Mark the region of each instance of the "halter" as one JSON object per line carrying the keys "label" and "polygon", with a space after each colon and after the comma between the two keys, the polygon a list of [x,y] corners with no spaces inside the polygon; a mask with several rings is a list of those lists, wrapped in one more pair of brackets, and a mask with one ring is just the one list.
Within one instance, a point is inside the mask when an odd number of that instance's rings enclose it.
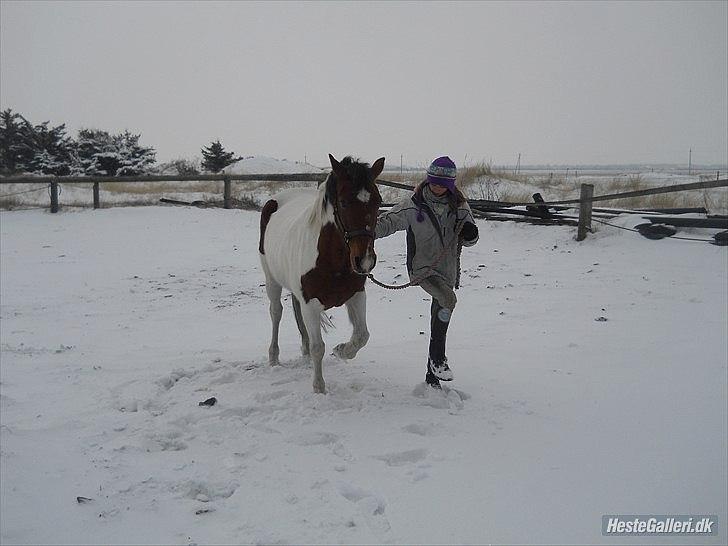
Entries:
{"label": "halter", "polygon": [[375,238],[375,234],[368,225],[361,229],[350,231],[346,229],[340,217],[336,203],[334,203],[333,206],[335,223],[337,227],[342,234],[348,247],[350,239],[360,236],[367,236],[373,239]]}
{"label": "halter", "polygon": [[366,236],[374,240],[375,238],[375,233],[368,224],[364,228],[350,231],[345,227],[343,222],[341,219],[338,208],[338,203],[335,193],[331,199],[334,215],[335,224],[344,237],[345,242],[348,248],[351,239],[355,237]]}

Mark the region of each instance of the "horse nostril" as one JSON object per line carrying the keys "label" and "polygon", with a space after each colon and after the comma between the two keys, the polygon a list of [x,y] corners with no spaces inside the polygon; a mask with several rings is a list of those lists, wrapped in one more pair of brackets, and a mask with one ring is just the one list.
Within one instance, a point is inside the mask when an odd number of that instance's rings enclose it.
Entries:
{"label": "horse nostril", "polygon": [[354,258],[355,266],[357,270],[361,270],[362,269],[361,264],[361,258],[357,256],[357,257]]}

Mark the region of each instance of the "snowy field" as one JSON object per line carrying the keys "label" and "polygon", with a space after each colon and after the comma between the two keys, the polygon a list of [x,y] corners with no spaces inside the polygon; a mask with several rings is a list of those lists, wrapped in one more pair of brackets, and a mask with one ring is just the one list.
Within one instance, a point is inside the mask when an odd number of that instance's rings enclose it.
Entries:
{"label": "snowy field", "polygon": [[[289,301],[281,329],[281,367],[268,368],[269,318],[257,253],[258,213],[232,210],[144,207],[100,210],[0,212],[0,345],[0,541],[4,544],[379,543],[726,544],[727,478],[728,248],[677,240],[649,241],[634,233],[605,228],[581,243],[574,242],[574,228],[479,221],[481,242],[463,253],[463,283],[450,332],[448,355],[456,377],[451,389],[440,393],[423,388],[430,305],[419,288],[395,292],[368,286],[369,343],[352,362],[323,359],[328,395],[313,395],[311,366],[301,356]],[[606,538],[601,535],[602,514],[717,514],[719,535],[706,538]],[[379,261],[375,272],[381,280],[404,282],[404,237],[395,236],[376,242]],[[351,334],[344,310],[332,312],[336,328],[326,335],[327,351]],[[213,395],[219,402],[211,408],[197,405]]]}

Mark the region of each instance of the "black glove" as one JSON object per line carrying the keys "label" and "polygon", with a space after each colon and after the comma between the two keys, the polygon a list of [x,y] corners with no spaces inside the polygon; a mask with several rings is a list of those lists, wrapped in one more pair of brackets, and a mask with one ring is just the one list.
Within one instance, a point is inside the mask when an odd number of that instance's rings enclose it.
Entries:
{"label": "black glove", "polygon": [[478,228],[474,223],[467,221],[460,232],[465,241],[472,241],[478,238]]}

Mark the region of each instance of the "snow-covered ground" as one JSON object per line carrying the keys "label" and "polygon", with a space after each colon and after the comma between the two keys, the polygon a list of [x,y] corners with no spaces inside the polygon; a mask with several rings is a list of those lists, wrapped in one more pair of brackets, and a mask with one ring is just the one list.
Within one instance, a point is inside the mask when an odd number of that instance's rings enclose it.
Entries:
{"label": "snow-covered ground", "polygon": [[283,160],[266,156],[251,156],[240,160],[224,169],[223,172],[230,174],[256,174],[279,173],[295,173],[322,172],[322,169],[307,163]]}
{"label": "snow-covered ground", "polygon": [[[728,249],[679,239],[650,241],[634,233],[605,228],[581,243],[574,242],[574,228],[479,221],[481,242],[463,252],[463,283],[450,332],[448,354],[457,380],[441,394],[423,387],[430,305],[419,288],[394,292],[368,286],[370,342],[353,361],[323,360],[328,395],[313,395],[311,366],[302,358],[289,304],[281,327],[281,367],[268,368],[269,317],[257,254],[258,214],[236,210],[146,207],[61,212],[21,211],[0,213],[0,451],[0,541],[5,544],[216,543],[502,543],[598,544],[618,541],[601,536],[602,514],[717,514],[719,535],[706,538],[621,538],[618,543],[726,544]],[[404,282],[404,238],[398,235],[377,242],[379,279]],[[344,311],[332,312],[337,327],[326,336],[328,349],[351,334]],[[211,408],[197,405],[213,395],[219,402]]]}

